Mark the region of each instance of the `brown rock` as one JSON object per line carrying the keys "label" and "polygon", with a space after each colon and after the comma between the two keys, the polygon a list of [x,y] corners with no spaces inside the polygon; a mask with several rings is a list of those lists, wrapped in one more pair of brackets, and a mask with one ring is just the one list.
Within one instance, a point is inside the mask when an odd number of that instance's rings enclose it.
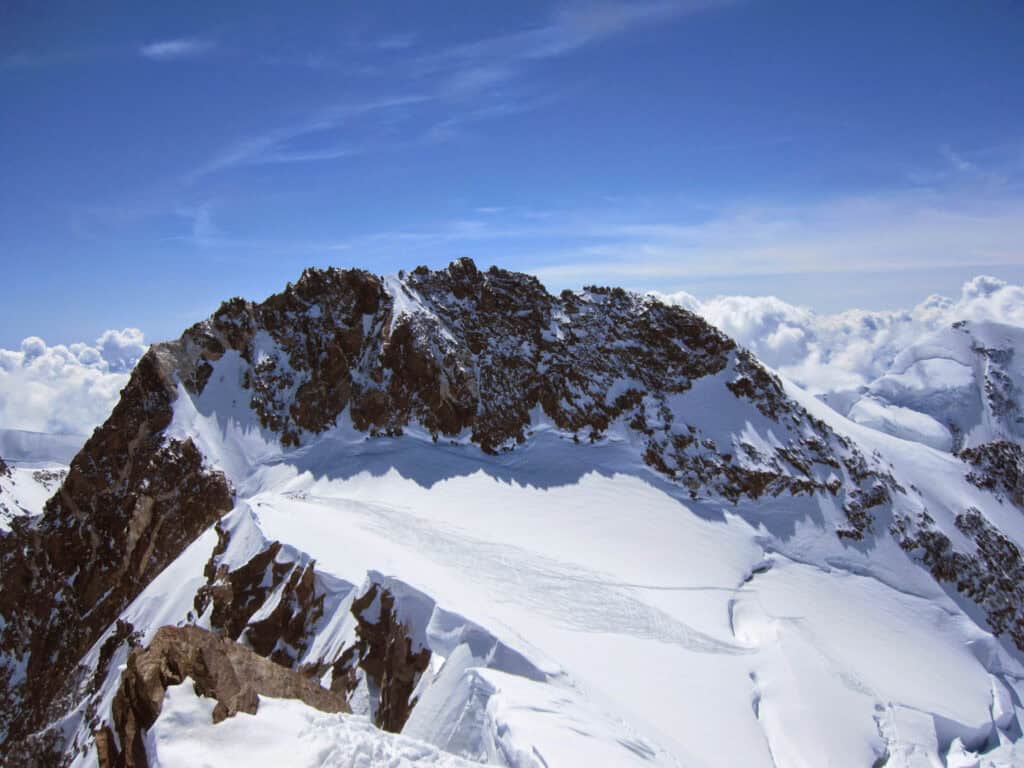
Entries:
{"label": "brown rock", "polygon": [[321,711],[333,713],[350,711],[344,696],[326,689],[299,673],[265,659],[239,643],[193,626],[160,628],[147,648],[132,650],[112,707],[114,726],[123,749],[122,753],[112,754],[115,748],[108,736],[103,737],[107,762],[100,761],[101,768],[143,768],[148,765],[144,745],[144,731],[153,725],[160,713],[167,687],[192,678],[197,694],[217,700],[212,716],[215,723],[241,712],[254,714],[258,707],[258,696],[297,699]]}
{"label": "brown rock", "polygon": [[[372,584],[367,592],[353,602],[351,611],[357,620],[358,642],[345,652],[335,665],[333,678],[337,686],[345,689],[354,684],[354,666],[361,668],[374,685],[378,693],[375,722],[383,731],[400,732],[415,705],[412,694],[420,677],[428,666],[431,654],[427,647],[414,651],[409,629],[403,625],[395,614],[393,594],[376,584]],[[375,620],[370,619],[367,609],[380,600]]]}

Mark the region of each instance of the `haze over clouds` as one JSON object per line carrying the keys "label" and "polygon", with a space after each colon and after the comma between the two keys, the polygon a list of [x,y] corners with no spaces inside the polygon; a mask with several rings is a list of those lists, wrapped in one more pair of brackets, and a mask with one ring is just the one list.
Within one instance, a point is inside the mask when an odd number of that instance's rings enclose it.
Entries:
{"label": "haze over clouds", "polygon": [[32,336],[24,339],[18,349],[0,349],[0,428],[56,433],[86,435],[106,418],[117,401],[120,390],[128,381],[130,371],[147,348],[142,332],[133,328],[106,331],[93,343],[78,343],[49,346],[42,338]]}

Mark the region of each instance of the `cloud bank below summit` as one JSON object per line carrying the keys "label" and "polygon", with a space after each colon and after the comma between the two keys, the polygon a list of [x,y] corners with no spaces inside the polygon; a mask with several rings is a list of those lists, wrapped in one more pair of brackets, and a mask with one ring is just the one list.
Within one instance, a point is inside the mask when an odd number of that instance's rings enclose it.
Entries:
{"label": "cloud bank below summit", "polygon": [[[931,295],[913,308],[884,311],[849,310],[838,314],[819,314],[771,296],[720,296],[704,301],[684,292],[653,295],[701,314],[778,371],[816,395],[862,388],[886,372],[898,353],[928,334],[960,320],[993,321],[1024,328],[1024,287],[980,275],[965,283],[958,298]],[[36,336],[24,339],[18,349],[0,349],[0,428],[87,435],[111,412],[132,368],[148,346],[140,329],[107,330],[95,342],[52,346]]]}
{"label": "cloud bank below summit", "polygon": [[93,343],[76,343],[68,345],[48,345],[43,339],[33,336],[22,340],[19,350],[0,349],[0,428],[62,434],[87,435],[108,416],[116,402],[121,388],[127,383],[130,372],[147,347],[142,331],[134,328],[106,331]]}

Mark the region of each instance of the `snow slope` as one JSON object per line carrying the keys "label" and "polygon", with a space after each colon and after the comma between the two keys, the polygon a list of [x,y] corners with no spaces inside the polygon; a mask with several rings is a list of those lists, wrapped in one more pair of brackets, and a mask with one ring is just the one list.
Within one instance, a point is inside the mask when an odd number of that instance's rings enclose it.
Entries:
{"label": "snow slope", "polygon": [[0,474],[0,532],[9,530],[11,521],[16,517],[41,514],[46,501],[58,489],[63,478],[66,474],[67,467],[59,465],[50,465],[42,467],[30,467],[16,465],[10,467],[8,475]]}
{"label": "snow slope", "polygon": [[59,435],[4,429],[0,429],[0,457],[7,469],[6,473],[0,469],[0,534],[10,529],[11,522],[15,517],[41,514],[45,503],[59,487],[67,473],[68,465],[86,439],[76,435]]}
{"label": "snow slope", "polygon": [[[622,439],[584,448],[547,428],[519,452],[486,458],[472,446],[442,446],[412,438],[374,440],[340,429],[319,444],[269,460],[233,477],[243,499],[225,521],[240,564],[269,540],[281,540],[335,579],[337,622],[325,622],[311,655],[352,633],[346,607],[368,582],[386,584],[418,619],[422,642],[435,655],[404,733],[465,758],[513,766],[630,765],[865,766],[889,756],[889,765],[941,766],[952,750],[981,749],[1019,734],[1019,703],[1024,692],[1024,665],[888,539],[860,549],[821,532],[835,512],[814,500],[782,500],[745,509],[685,500],[643,467]],[[948,483],[927,493],[985,505],[1021,541],[1024,524],[950,471],[954,458],[847,423],[850,434],[892,457],[901,480],[922,486],[938,472]],[[258,723],[268,723],[267,733],[304,733],[300,742],[352,738],[353,721],[284,702],[261,709],[253,724],[191,725],[213,764]],[[123,615],[149,635],[165,623],[184,623],[214,539],[204,536]],[[174,706],[163,714],[151,741],[162,765],[185,765],[191,753]],[[222,466],[240,466],[229,426],[224,441],[209,431],[202,435]]]}

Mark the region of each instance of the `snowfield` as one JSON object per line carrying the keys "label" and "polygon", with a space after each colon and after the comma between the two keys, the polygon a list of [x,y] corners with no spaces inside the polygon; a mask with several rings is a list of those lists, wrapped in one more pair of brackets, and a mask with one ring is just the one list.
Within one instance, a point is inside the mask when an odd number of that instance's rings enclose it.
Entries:
{"label": "snowfield", "polygon": [[[341,427],[306,448],[283,453],[252,427],[195,413],[177,414],[218,466],[229,470],[241,501],[221,525],[232,533],[226,560],[241,565],[271,541],[287,542],[281,557],[311,560],[330,578],[331,606],[307,655],[311,659],[352,639],[351,601],[371,582],[387,586],[433,661],[417,687],[417,704],[400,740],[367,725],[368,709],[349,716],[323,714],[294,701],[264,701],[256,716],[241,715],[214,726],[207,716],[212,704],[176,687],[148,739],[155,765],[460,765],[455,758],[515,767],[588,765],[905,766],[1014,765],[1024,670],[1015,651],[980,627],[978,619],[885,536],[869,547],[845,545],[824,528],[839,511],[811,498],[728,505],[687,499],[643,465],[622,436],[582,447],[543,423],[522,450],[489,458],[470,445],[437,445],[414,436],[373,439]],[[1024,520],[965,482],[955,458],[836,418],[824,405],[793,387],[789,395],[892,460],[898,478],[934,496],[982,506],[1007,534],[1024,541]],[[149,639],[160,625],[186,622],[216,537],[210,532],[192,545],[123,614]],[[123,648],[107,678],[110,697],[124,661]]]}

